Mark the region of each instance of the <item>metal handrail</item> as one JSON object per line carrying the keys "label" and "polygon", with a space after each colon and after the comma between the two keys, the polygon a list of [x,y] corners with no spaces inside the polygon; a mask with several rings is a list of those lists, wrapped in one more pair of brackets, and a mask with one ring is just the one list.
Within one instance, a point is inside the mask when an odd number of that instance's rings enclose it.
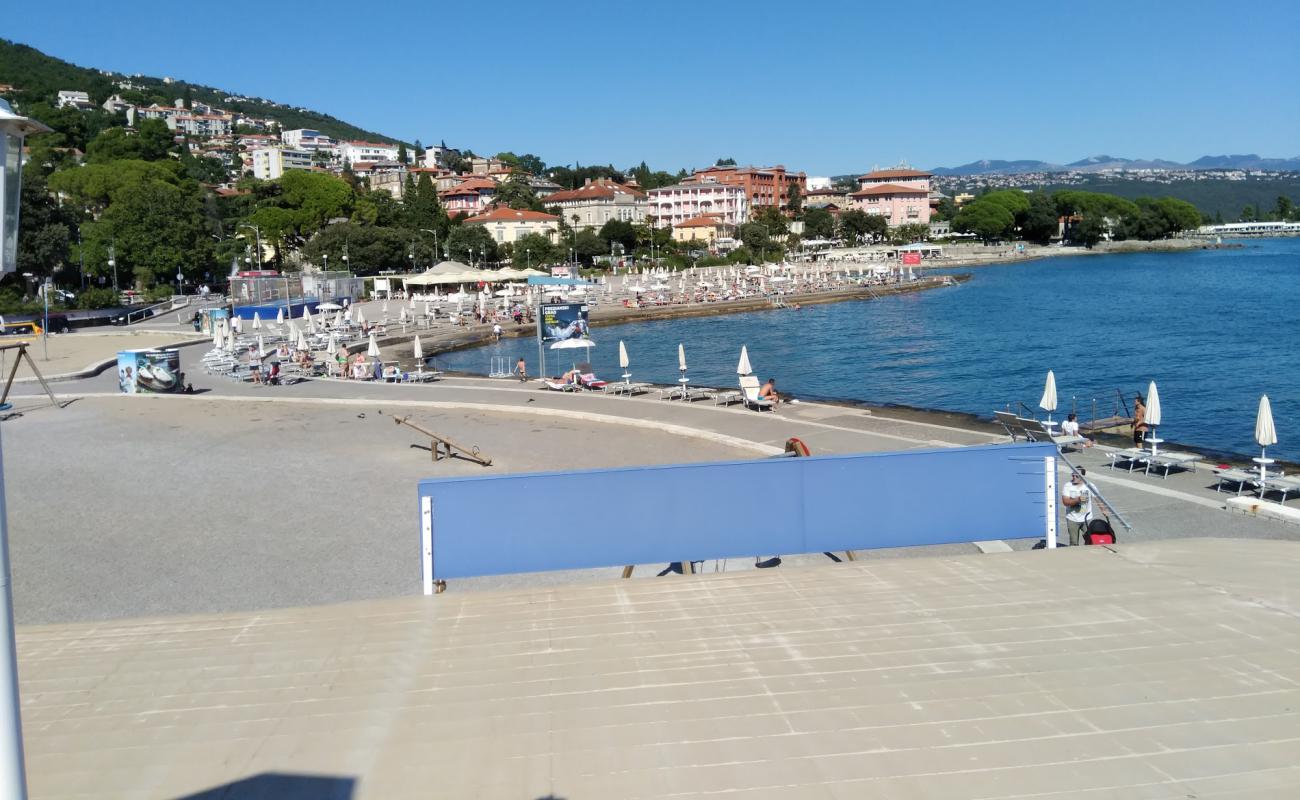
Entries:
{"label": "metal handrail", "polygon": [[1132,525],[1127,521],[1114,504],[1108,500],[1084,474],[1080,473],[1078,468],[1058,448],[1058,453],[1061,459],[1070,469],[1073,474],[1078,474],[1083,480],[1090,492],[1100,499],[1102,505],[1109,509],[1127,531],[1132,532]]}

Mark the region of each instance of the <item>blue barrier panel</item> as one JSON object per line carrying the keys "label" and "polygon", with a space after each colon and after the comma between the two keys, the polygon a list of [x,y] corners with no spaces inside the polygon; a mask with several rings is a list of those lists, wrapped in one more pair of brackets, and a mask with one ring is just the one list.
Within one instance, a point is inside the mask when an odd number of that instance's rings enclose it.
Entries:
{"label": "blue barrier panel", "polygon": [[426,592],[434,579],[749,556],[822,552],[1044,536],[1054,521],[1055,446],[1047,442],[852,455],[763,459],[678,465],[423,480],[419,487]]}

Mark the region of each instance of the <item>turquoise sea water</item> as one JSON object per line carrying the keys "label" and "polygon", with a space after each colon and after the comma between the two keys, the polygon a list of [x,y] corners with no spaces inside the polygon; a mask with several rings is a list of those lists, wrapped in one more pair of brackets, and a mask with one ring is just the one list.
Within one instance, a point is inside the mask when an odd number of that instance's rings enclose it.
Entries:
{"label": "turquoise sea water", "polygon": [[[1055,369],[1060,405],[1057,420],[1075,404],[1082,420],[1091,417],[1095,398],[1099,417],[1113,414],[1117,388],[1128,402],[1154,378],[1159,386],[1163,410],[1162,438],[1209,452],[1259,455],[1252,436],[1260,393],[1269,394],[1280,441],[1269,454],[1300,460],[1300,238],[1247,241],[1242,249],[1053,258],[974,270],[972,280],[957,287],[882,299],[705,318],[660,321],[594,328],[591,361],[600,377],[617,378],[617,343],[626,342],[634,380],[668,383],[677,379],[677,345],[684,342],[693,385],[733,386],[740,345],[748,345],[752,365],[762,378],[777,377],[778,388],[797,397],[861,401],[972,413],[987,417],[1017,400],[1036,410],[1047,369]],[[492,355],[526,358],[531,372],[537,372],[537,345],[531,337],[439,356],[439,367],[486,374]],[[559,374],[575,356],[561,361],[548,352],[548,373]]]}

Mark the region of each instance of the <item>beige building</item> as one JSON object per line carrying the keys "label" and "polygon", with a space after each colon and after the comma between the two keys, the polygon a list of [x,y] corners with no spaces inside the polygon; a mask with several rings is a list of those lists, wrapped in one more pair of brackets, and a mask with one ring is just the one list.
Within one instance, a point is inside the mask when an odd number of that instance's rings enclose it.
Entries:
{"label": "beige building", "polygon": [[589,178],[584,186],[571,190],[554,192],[545,198],[546,206],[558,209],[565,221],[580,229],[598,229],[611,219],[635,223],[644,222],[649,206],[645,192],[604,178],[593,181]]}
{"label": "beige building", "polygon": [[483,225],[488,232],[498,244],[512,243],[529,234],[541,234],[554,242],[559,226],[559,218],[553,215],[530,210],[520,210],[506,207],[493,209],[464,220],[465,225]]}
{"label": "beige building", "polygon": [[673,240],[681,242],[691,242],[698,241],[711,243],[725,235],[729,234],[734,226],[723,221],[716,215],[706,214],[686,220],[675,225],[672,232]]}

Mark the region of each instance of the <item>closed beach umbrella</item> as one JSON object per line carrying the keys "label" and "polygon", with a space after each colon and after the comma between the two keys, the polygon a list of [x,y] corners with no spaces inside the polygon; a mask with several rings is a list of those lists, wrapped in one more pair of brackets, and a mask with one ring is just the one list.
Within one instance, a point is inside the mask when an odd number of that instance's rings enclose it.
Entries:
{"label": "closed beach umbrella", "polygon": [[376,357],[380,356],[380,351],[374,334],[372,333],[369,338],[369,344],[367,352],[367,355],[371,357]]}
{"label": "closed beach umbrella", "polygon": [[423,363],[424,358],[422,344],[420,339],[417,335],[413,341],[413,356],[417,362]]}
{"label": "closed beach umbrella", "polygon": [[356,325],[361,326],[365,324],[365,320],[362,309],[358,307],[353,318],[353,320]]}
{"label": "closed beach umbrella", "polygon": [[1144,417],[1149,429],[1148,437],[1152,443],[1152,453],[1156,453],[1159,441],[1153,429],[1157,428],[1162,423],[1162,411],[1156,383],[1151,381],[1148,388],[1146,417]]}
{"label": "closed beach umbrella", "polygon": [[224,341],[224,322],[213,326],[213,337],[212,339],[214,347],[220,348]]}
{"label": "closed beach umbrella", "polygon": [[283,324],[285,320],[283,308],[278,308],[277,313],[276,320],[277,324]]}
{"label": "closed beach umbrella", "polygon": [[266,352],[264,346],[263,337],[259,334],[257,341],[258,344],[257,349],[258,354],[260,358],[265,358]]}
{"label": "closed beach umbrella", "polygon": [[1261,486],[1266,476],[1266,465],[1269,461],[1266,455],[1266,448],[1277,443],[1278,441],[1271,411],[1271,405],[1267,395],[1262,395],[1259,403],[1255,431],[1255,439],[1261,447],[1261,456],[1258,460],[1260,467],[1260,476]]}
{"label": "closed beach umbrella", "polygon": [[347,319],[344,312],[342,310],[338,310],[335,315],[334,322],[334,326],[337,328],[343,325]]}
{"label": "closed beach umbrella", "polygon": [[627,371],[630,364],[630,360],[624,343],[620,339],[619,346],[619,365],[624,371],[621,377],[627,385],[630,381],[630,372]]}
{"label": "closed beach umbrella", "polygon": [[404,324],[407,322],[407,309],[404,305],[400,310],[399,317],[399,321]]}
{"label": "closed beach umbrella", "polygon": [[301,351],[305,351],[308,349],[308,345],[305,333],[302,331],[298,331],[296,348]]}
{"label": "closed beach umbrella", "polygon": [[742,345],[739,362],[737,368],[737,374],[743,376],[749,375],[753,372],[748,355],[746,346]]}
{"label": "closed beach umbrella", "polygon": [[429,302],[424,302],[424,314],[427,318],[432,316],[432,311],[431,306]]}
{"label": "closed beach umbrella", "polygon": [[685,372],[688,368],[684,351],[684,344],[679,343],[678,353],[679,359],[679,371]]}
{"label": "closed beach umbrella", "polygon": [[409,308],[413,313],[416,309],[416,301],[414,295],[415,294],[411,294],[409,301]]}
{"label": "closed beach umbrella", "polygon": [[1043,395],[1038,406],[1048,412],[1048,422],[1051,423],[1051,412],[1055,411],[1058,405],[1058,401],[1055,377],[1053,371],[1048,371]]}
{"label": "closed beach umbrella", "polygon": [[259,312],[255,312],[253,317],[252,324],[252,329],[256,330],[260,330],[262,326]]}
{"label": "closed beach umbrella", "polygon": [[387,316],[389,308],[388,307],[388,301],[385,299],[382,305],[382,312],[384,316]]}
{"label": "closed beach umbrella", "polygon": [[337,338],[335,334],[331,332],[326,351],[331,358],[337,354],[338,348]]}

